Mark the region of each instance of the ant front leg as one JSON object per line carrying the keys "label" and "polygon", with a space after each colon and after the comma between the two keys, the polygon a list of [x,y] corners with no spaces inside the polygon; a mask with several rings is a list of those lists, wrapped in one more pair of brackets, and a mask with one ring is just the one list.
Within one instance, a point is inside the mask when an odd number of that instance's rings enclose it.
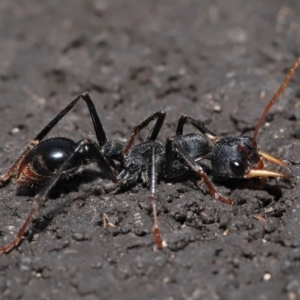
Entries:
{"label": "ant front leg", "polygon": [[4,246],[0,248],[0,253],[6,253],[10,251],[18,245],[23,237],[29,225],[36,213],[38,209],[40,202],[44,202],[47,198],[50,191],[52,189],[63,174],[70,166],[74,164],[80,159],[84,163],[89,163],[93,161],[96,161],[100,169],[106,174],[107,178],[115,182],[118,181],[113,171],[110,166],[101,153],[99,145],[93,141],[88,139],[85,139],[78,142],[73,152],[63,163],[57,171],[49,181],[44,187],[39,194],[36,195],[33,200],[33,206],[31,210],[15,238],[11,242]]}
{"label": "ant front leg", "polygon": [[190,171],[194,172],[197,176],[201,178],[206,185],[212,197],[221,202],[229,204],[233,204],[234,200],[223,196],[216,192],[216,191],[205,172],[203,171],[202,167],[198,165],[182,147],[175,141],[174,137],[168,137],[166,144],[166,167],[165,171],[167,178],[172,174],[172,170],[175,156],[173,151],[176,151],[176,153],[179,158],[186,166]]}
{"label": "ant front leg", "polygon": [[156,122],[145,140],[146,142],[151,141],[155,141],[161,129],[166,115],[166,111],[162,110],[155,113],[135,127],[127,144],[124,148],[123,151],[124,154],[127,155],[133,144],[136,136],[139,132],[147,126],[148,126],[150,122],[156,119],[157,119]]}
{"label": "ant front leg", "polygon": [[11,179],[15,174],[23,160],[29,152],[45,138],[45,137],[55,126],[72,108],[74,108],[81,99],[85,101],[88,107],[93,123],[94,128],[98,143],[100,147],[104,145],[107,141],[105,133],[101,122],[97,113],[94,105],[88,93],[83,93],[85,94],[80,95],[76,98],[69,104],[51,121],[45,126],[29,144],[22,153],[17,159],[9,170],[4,175],[0,176],[0,183],[5,183]]}
{"label": "ant front leg", "polygon": [[192,125],[203,134],[208,141],[213,145],[216,141],[220,139],[218,136],[211,131],[205,127],[203,123],[194,119],[193,118],[186,115],[182,115],[179,119],[177,127],[175,136],[179,136],[183,135],[183,128],[186,123],[187,120],[189,120]]}

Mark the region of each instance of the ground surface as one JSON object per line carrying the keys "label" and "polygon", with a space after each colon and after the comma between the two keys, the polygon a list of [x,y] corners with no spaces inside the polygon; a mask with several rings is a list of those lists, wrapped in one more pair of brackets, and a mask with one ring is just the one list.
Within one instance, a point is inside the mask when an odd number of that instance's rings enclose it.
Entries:
{"label": "ground surface", "polygon": [[[203,121],[213,131],[223,136],[246,134],[250,135],[265,105],[275,92],[288,70],[300,54],[300,3],[294,0],[282,1],[245,1],[241,0],[215,1],[170,0],[166,1],[96,1],[16,1],[2,0],[0,6],[0,148],[1,174],[5,172],[30,139],[67,104],[81,92],[89,91],[105,126],[109,138],[125,142],[134,126],[155,111],[165,108],[168,113],[164,128],[159,138],[161,142],[174,133],[179,116],[184,113]],[[270,180],[263,189],[234,182],[214,183],[218,191],[237,200],[234,206],[222,204],[211,198],[203,186],[199,191],[191,181],[170,184],[162,182],[158,185],[159,201],[159,221],[163,237],[169,245],[162,251],[154,251],[151,229],[152,219],[149,213],[148,189],[141,185],[121,194],[101,194],[98,188],[102,181],[92,166],[59,188],[41,208],[26,237],[18,248],[0,257],[0,299],[288,299],[292,300],[300,298],[300,207],[299,198],[300,74],[299,69],[288,87],[267,117],[268,126],[262,126],[258,140],[261,149],[290,161],[295,177],[289,182]],[[0,219],[1,245],[10,240],[30,211],[32,197],[17,194],[17,187],[13,183],[0,190]],[[81,102],[50,134],[75,138],[94,136],[87,108]],[[103,213],[115,227],[103,225]]]}

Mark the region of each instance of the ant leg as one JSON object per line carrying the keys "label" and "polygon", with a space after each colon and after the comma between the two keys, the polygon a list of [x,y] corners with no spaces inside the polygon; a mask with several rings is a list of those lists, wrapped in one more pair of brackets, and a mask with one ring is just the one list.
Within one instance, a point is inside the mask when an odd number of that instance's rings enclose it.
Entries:
{"label": "ant leg", "polygon": [[167,138],[167,139],[165,147],[166,147],[165,156],[166,157],[165,162],[165,175],[168,179],[169,178],[172,176],[170,175],[175,173],[175,171],[173,166],[173,162],[175,161],[175,156],[176,156],[173,149],[173,140],[175,140],[171,137]]}
{"label": "ant leg", "polygon": [[28,226],[32,220],[35,215],[37,210],[39,206],[40,201],[45,199],[43,199],[39,194],[35,196],[33,200],[33,206],[29,214],[26,219],[15,238],[9,243],[5,245],[0,248],[0,254],[9,252],[19,244],[24,235],[26,231]]}
{"label": "ant leg", "polygon": [[148,126],[150,122],[156,119],[157,119],[155,124],[149,133],[145,141],[155,141],[161,129],[166,115],[166,111],[162,110],[155,113],[135,127],[127,144],[124,148],[123,151],[124,154],[127,155],[133,144],[136,136],[139,132],[147,126]]}
{"label": "ant leg", "polygon": [[156,149],[155,145],[152,145],[151,159],[150,170],[150,195],[149,200],[150,200],[152,204],[153,224],[153,233],[155,244],[156,242],[157,249],[161,250],[163,247],[163,241],[161,237],[157,219],[156,201],[157,199],[156,192],[155,187],[156,189]]}
{"label": "ant leg", "polygon": [[102,147],[106,142],[107,144],[107,139],[106,134],[104,130],[103,126],[100,120],[94,105],[88,93],[85,93],[80,96],[86,103],[88,107],[93,124],[95,133],[96,135],[99,146]]}
{"label": "ant leg", "polygon": [[201,122],[196,120],[191,117],[187,116],[188,119],[194,127],[198,130],[213,143],[220,139],[217,135],[205,127],[205,125]]}
{"label": "ant leg", "polygon": [[[201,177],[201,178],[206,185],[212,197],[221,202],[229,204],[233,204],[234,200],[223,196],[216,192],[216,191],[206,174],[203,170],[190,156],[179,144],[174,141],[174,137],[170,137],[167,139],[166,146],[166,155],[167,159],[170,153],[169,151],[173,151],[173,147],[186,166],[198,176]],[[166,165],[166,176],[169,176],[171,168],[172,163],[170,160]],[[168,163],[170,165],[167,167]]]}
{"label": "ant leg", "polygon": [[204,135],[207,139],[207,140],[213,144],[219,139],[219,137],[211,131],[206,128],[203,123],[192,118],[186,115],[182,115],[179,119],[177,127],[175,136],[178,136],[183,134],[183,128],[187,120],[189,120],[192,125]]}
{"label": "ant leg", "polygon": [[176,130],[176,134],[175,134],[176,136],[183,135],[183,127],[186,122],[187,118],[187,115],[181,115],[181,117],[179,118]]}
{"label": "ant leg", "polygon": [[85,139],[78,142],[74,151],[64,162],[53,177],[49,181],[39,194],[36,195],[33,200],[33,206],[31,210],[15,238],[11,242],[0,248],[0,254],[5,253],[10,251],[18,245],[23,237],[30,223],[35,215],[40,203],[46,200],[48,195],[50,191],[55,185],[67,167],[81,150],[88,147],[91,154],[98,164],[99,168],[103,170],[108,178],[117,183],[117,179],[112,170],[110,166],[102,155],[99,146],[92,140]]}
{"label": "ant leg", "polygon": [[92,119],[95,131],[99,145],[102,146],[107,141],[105,133],[102,125],[97,113],[94,105],[87,92],[84,94],[80,95],[76,98],[69,104],[51,121],[45,126],[29,144],[22,153],[17,159],[10,169],[4,175],[0,176],[0,183],[4,183],[11,179],[14,175],[16,170],[18,169],[21,162],[28,153],[45,137],[64,116],[82,99],[86,102]]}
{"label": "ant leg", "polygon": [[28,153],[32,149],[40,142],[33,139],[23,152],[17,159],[7,172],[3,175],[0,175],[0,186],[2,186],[6,183],[14,176],[17,169],[18,169],[21,162]]}

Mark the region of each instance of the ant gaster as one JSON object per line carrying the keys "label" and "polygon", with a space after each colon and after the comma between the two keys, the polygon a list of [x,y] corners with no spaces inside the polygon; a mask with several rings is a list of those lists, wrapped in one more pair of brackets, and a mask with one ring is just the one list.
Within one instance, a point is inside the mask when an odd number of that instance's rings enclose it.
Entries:
{"label": "ant gaster", "polygon": [[[289,178],[290,175],[264,168],[264,160],[289,169],[285,162],[258,149],[256,143],[257,134],[266,115],[286,86],[291,77],[300,64],[300,58],[298,58],[286,77],[284,81],[265,109],[255,129],[253,137],[219,137],[206,128],[204,124],[186,115],[181,116],[178,123],[175,136],[168,138],[165,145],[155,141],[162,127],[167,112],[163,111],[157,112],[135,127],[127,145],[123,148],[120,143],[113,141],[107,141],[106,135],[92,101],[87,93],[81,95],[74,100],[53,119],[32,141],[6,174],[0,177],[0,182],[5,183],[14,176],[17,183],[21,185],[47,181],[45,187],[33,198],[33,206],[27,218],[13,241],[1,248],[0,253],[7,252],[14,248],[20,242],[40,203],[46,199],[49,192],[60,178],[71,176],[82,165],[95,161],[107,178],[113,182],[115,188],[135,184],[140,177],[145,183],[149,183],[149,157],[150,159],[150,184],[152,211],[154,219],[153,232],[157,248],[161,249],[163,245],[158,226],[156,212],[155,195],[156,174],[163,179],[170,179],[189,170],[193,172],[203,180],[212,196],[221,202],[233,204],[234,200],[225,197],[216,192],[208,177],[198,162],[205,159],[210,160],[213,177],[236,178],[271,177]],[[68,138],[52,138],[41,141],[61,119],[78,103],[80,99],[84,100],[88,106],[93,123],[97,142],[88,139],[84,139],[76,143]],[[145,141],[133,147],[134,140],[137,134],[156,118],[156,121]],[[201,133],[183,134],[183,127],[187,120]],[[118,163],[116,167],[114,161]]]}

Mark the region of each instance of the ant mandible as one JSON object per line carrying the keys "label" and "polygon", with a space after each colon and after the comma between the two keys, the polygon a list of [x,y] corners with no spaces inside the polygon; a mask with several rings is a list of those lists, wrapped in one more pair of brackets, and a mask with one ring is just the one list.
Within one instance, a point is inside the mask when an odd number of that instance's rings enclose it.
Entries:
{"label": "ant mandible", "polygon": [[[212,196],[219,201],[233,205],[234,201],[217,193],[206,174],[198,163],[202,160],[207,159],[211,161],[212,172],[214,177],[237,178],[270,177],[290,178],[290,175],[264,168],[263,159],[289,169],[285,162],[258,149],[256,143],[257,134],[266,115],[286,86],[291,77],[300,64],[300,58],[298,58],[280,87],[266,107],[256,126],[253,137],[219,137],[206,128],[204,124],[186,115],[182,115],[179,120],[175,136],[168,138],[165,145],[155,141],[161,129],[166,115],[165,111],[157,112],[135,127],[128,144],[124,148],[119,142],[107,140],[104,130],[92,101],[87,93],[81,95],[76,98],[51,121],[30,143],[6,174],[0,177],[0,182],[5,183],[15,176],[17,184],[24,185],[35,183],[47,182],[44,188],[33,198],[33,207],[14,240],[1,248],[0,253],[8,252],[18,245],[37,210],[40,202],[45,200],[49,192],[60,178],[70,176],[81,166],[95,161],[108,179],[114,183],[113,189],[134,184],[141,178],[145,183],[149,183],[149,157],[151,162],[150,177],[150,189],[154,222],[153,229],[154,238],[158,249],[162,248],[163,244],[158,227],[155,202],[156,166],[158,166],[157,175],[166,180],[190,170],[203,180]],[[87,139],[83,139],[76,143],[72,140],[65,138],[52,138],[42,141],[55,125],[78,103],[80,99],[86,101],[93,123],[97,142]],[[156,118],[155,123],[144,142],[132,147],[137,134]],[[188,119],[201,134],[183,134],[183,127]],[[117,167],[114,162],[118,163]]]}

